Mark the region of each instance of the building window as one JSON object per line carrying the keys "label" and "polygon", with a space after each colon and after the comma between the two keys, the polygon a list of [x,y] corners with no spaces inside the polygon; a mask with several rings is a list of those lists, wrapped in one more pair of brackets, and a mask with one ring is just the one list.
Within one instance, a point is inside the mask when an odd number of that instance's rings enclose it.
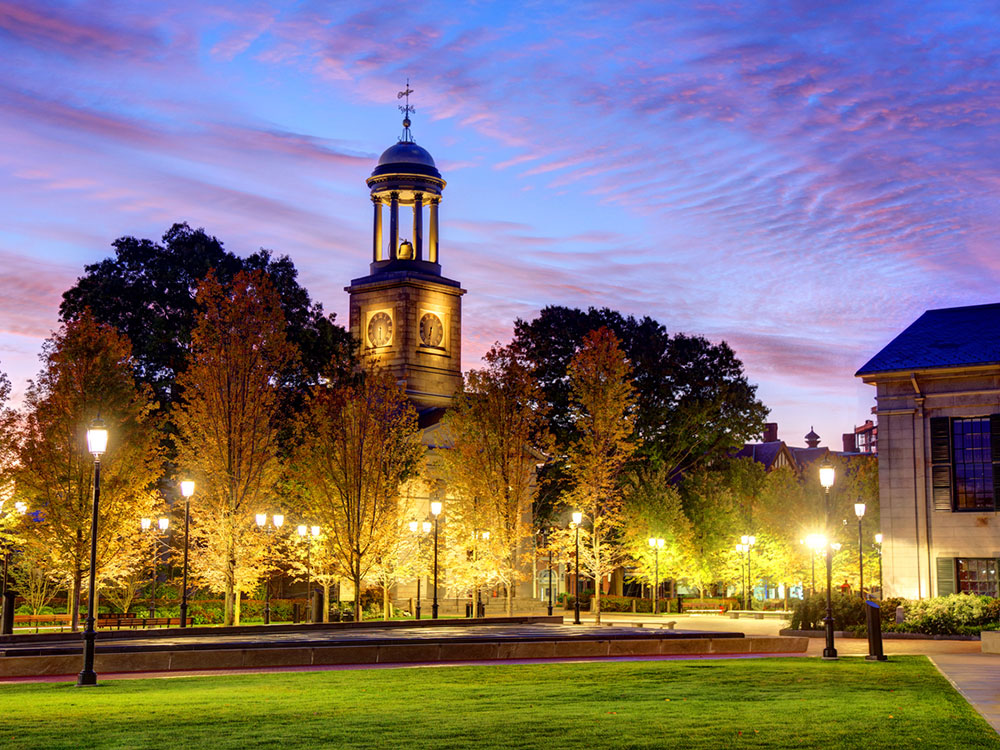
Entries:
{"label": "building window", "polygon": [[993,468],[991,460],[990,419],[986,418],[958,419],[952,420],[952,439],[955,495],[954,501],[956,510],[992,510],[994,505]]}
{"label": "building window", "polygon": [[998,591],[997,584],[997,561],[990,558],[957,558],[958,592],[991,596],[996,596]]}

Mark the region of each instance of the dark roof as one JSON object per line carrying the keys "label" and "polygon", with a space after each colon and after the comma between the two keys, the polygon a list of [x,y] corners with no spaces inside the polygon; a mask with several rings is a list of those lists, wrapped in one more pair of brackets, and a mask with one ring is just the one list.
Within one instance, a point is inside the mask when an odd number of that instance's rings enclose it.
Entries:
{"label": "dark roof", "polygon": [[434,177],[440,180],[441,176],[430,153],[412,141],[401,141],[386,149],[382,154],[376,167],[372,173],[372,177],[384,174],[405,173],[419,174]]}
{"label": "dark roof", "polygon": [[982,305],[928,310],[857,371],[856,376],[895,371],[968,366],[1000,363],[1000,303]]}
{"label": "dark roof", "polygon": [[733,456],[736,458],[742,458],[747,457],[769,468],[781,451],[783,445],[783,441],[771,441],[762,443],[744,444],[743,448]]}
{"label": "dark roof", "polygon": [[800,470],[804,470],[807,466],[820,458],[824,457],[830,452],[828,448],[824,447],[807,448],[789,447]]}

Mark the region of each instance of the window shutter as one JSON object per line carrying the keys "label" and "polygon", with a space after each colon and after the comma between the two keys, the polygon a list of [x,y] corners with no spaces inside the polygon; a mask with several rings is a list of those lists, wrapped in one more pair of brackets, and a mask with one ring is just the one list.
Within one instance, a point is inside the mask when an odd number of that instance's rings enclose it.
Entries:
{"label": "window shutter", "polygon": [[956,593],[955,558],[937,558],[936,562],[937,566],[937,596],[943,596]]}
{"label": "window shutter", "polygon": [[[931,417],[930,421],[932,502],[935,511],[952,511],[952,477],[951,420],[947,417]],[[995,478],[994,483],[994,492],[997,493],[997,483]],[[1000,431],[1000,418],[996,428]],[[994,424],[991,418],[991,430]],[[1000,447],[1000,438],[997,445]]]}

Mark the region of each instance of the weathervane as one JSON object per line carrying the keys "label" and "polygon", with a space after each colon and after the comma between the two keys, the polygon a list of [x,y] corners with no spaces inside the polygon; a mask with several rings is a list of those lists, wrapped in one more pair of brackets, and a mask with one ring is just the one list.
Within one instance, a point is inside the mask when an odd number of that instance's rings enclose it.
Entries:
{"label": "weathervane", "polygon": [[405,96],[405,105],[399,105],[399,109],[404,115],[403,124],[404,128],[402,136],[400,140],[404,142],[412,142],[413,140],[409,129],[411,124],[409,117],[410,113],[415,113],[415,108],[409,104],[409,95],[414,92],[410,87],[408,78],[407,77],[405,89],[397,93],[397,99],[403,99]]}

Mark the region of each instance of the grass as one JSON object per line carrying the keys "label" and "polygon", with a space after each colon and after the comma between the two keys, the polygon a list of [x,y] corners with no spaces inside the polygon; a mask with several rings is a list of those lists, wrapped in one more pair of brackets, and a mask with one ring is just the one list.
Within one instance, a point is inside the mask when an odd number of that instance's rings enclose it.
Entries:
{"label": "grass", "polygon": [[802,658],[789,659],[578,663],[338,671],[111,681],[83,690],[70,684],[0,684],[0,745],[4,750],[74,748],[263,748],[285,750],[300,748],[691,748],[999,748],[1000,738],[924,657],[914,656],[877,664],[850,657],[834,663]]}

